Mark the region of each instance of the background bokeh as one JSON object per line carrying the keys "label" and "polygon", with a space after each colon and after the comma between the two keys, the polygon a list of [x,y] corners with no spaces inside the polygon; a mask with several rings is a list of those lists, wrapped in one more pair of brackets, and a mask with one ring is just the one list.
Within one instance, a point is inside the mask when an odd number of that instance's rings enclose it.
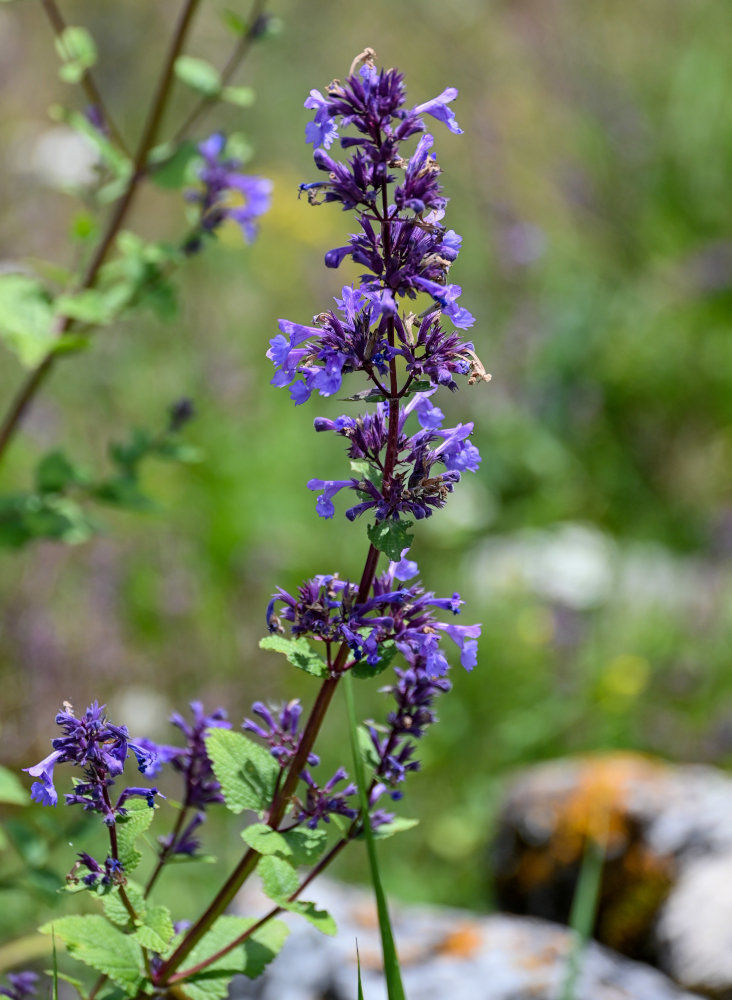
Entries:
{"label": "background bokeh", "polygon": [[[500,784],[517,765],[573,751],[629,746],[677,759],[732,763],[732,243],[731,6],[714,0],[494,0],[346,3],[274,0],[282,33],[257,47],[239,77],[258,91],[253,108],[217,110],[200,130],[243,131],[252,144],[251,170],[275,180],[274,206],[252,248],[231,231],[179,275],[180,313],[169,323],[147,316],[101,332],[92,350],[62,363],[36,404],[2,471],[3,490],[22,488],[40,454],[59,444],[94,469],[104,467],[107,444],[135,425],[159,427],[172,400],[190,395],[199,414],[185,435],[205,456],[196,467],[147,466],[146,485],[160,507],[148,515],[104,512],[105,534],[75,549],[47,543],[3,556],[0,577],[0,739],[4,764],[28,765],[46,754],[55,712],[64,698],[80,708],[96,697],[134,732],[167,739],[165,717],[194,697],[226,706],[237,723],[255,699],[311,698],[312,684],[257,647],[268,597],[277,583],[289,589],[316,571],[357,576],[365,554],[364,524],[317,520],[308,477],[339,478],[344,467],[340,443],[312,432],[312,417],[342,413],[344,404],[317,398],[297,409],[273,386],[265,349],[280,316],[307,323],[356,272],[323,268],[324,250],[341,244],[352,223],[334,207],[312,208],[297,198],[297,184],[316,176],[304,138],[306,92],[346,73],[352,57],[367,44],[406,73],[410,99],[418,104],[453,84],[462,137],[434,125],[452,227],[464,235],[464,250],[452,274],[477,322],[471,334],[493,381],[440,402],[455,420],[474,420],[483,463],[477,476],[466,476],[444,513],[419,526],[413,551],[429,589],[465,596],[464,621],[483,621],[479,668],[471,675],[454,670],[455,685],[423,747],[424,771],[412,780],[402,811],[422,819],[416,831],[383,845],[384,880],[402,897],[489,907],[486,852]],[[84,174],[84,154],[46,116],[50,103],[81,103],[76,90],[58,82],[51,34],[36,4],[0,6],[0,264],[39,256],[72,266],[77,251],[66,239],[79,202],[57,188]],[[126,134],[135,136],[177,3],[63,3],[66,20],[90,27],[102,52],[98,80]],[[151,238],[173,237],[184,226],[179,197],[151,188],[139,202],[133,225]],[[230,43],[216,2],[208,2],[198,19],[191,52],[221,64]],[[54,900],[40,880],[30,904],[11,892],[14,933]],[[22,376],[10,354],[0,361],[0,397],[7,400]],[[335,711],[324,756],[334,762],[344,744],[344,722]],[[377,691],[361,687],[363,715],[385,711]],[[339,873],[359,878],[364,860],[353,850]],[[235,856],[237,836],[218,831],[218,851]],[[188,96],[181,92],[168,121],[178,121]],[[187,888],[211,879],[187,871]],[[38,827],[62,817],[38,813]]]}

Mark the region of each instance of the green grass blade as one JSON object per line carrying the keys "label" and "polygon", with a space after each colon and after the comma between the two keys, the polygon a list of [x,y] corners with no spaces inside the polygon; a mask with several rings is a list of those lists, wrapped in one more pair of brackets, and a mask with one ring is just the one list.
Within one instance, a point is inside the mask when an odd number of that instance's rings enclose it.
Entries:
{"label": "green grass blade", "polygon": [[570,914],[570,925],[575,937],[568,959],[567,972],[560,1000],[575,1000],[576,987],[584,952],[592,934],[600,892],[605,851],[603,837],[601,842],[588,835]]}
{"label": "green grass blade", "polygon": [[57,954],[55,938],[55,934],[52,931],[52,965],[53,977],[52,1000],[58,1000],[58,971]]}
{"label": "green grass blade", "polygon": [[383,962],[389,1000],[406,1000],[385,896],[379,870],[375,843],[368,818],[368,799],[367,788],[363,765],[358,745],[356,715],[351,674],[346,674],[343,681],[348,715],[351,746],[364,823],[364,833],[371,877],[377,909],[382,945]]}
{"label": "green grass blade", "polygon": [[358,949],[358,944],[356,941],[357,963],[358,991],[357,1000],[364,1000],[363,990],[361,976],[360,959],[360,955]]}

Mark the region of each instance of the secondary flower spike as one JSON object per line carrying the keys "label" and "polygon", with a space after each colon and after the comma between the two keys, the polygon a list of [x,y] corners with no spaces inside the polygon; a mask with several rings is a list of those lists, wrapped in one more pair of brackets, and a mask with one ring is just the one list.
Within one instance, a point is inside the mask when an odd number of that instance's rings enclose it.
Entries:
{"label": "secondary flower spike", "polygon": [[66,804],[80,804],[87,811],[99,811],[108,825],[114,825],[118,816],[125,815],[124,803],[131,797],[143,797],[151,807],[158,792],[157,788],[129,787],[123,790],[114,806],[108,792],[123,771],[127,759],[130,754],[136,758],[140,772],[146,775],[154,774],[158,763],[154,745],[145,740],[135,741],[130,740],[127,727],[113,725],[104,713],[104,707],[93,701],[81,718],[74,716],[72,707],[66,703],[56,717],[56,722],[62,729],[65,735],[52,740],[53,751],[37,765],[23,769],[36,779],[31,788],[32,799],[44,805],[57,806],[58,796],[54,783],[54,769],[57,764],[68,763],[83,768],[84,779],[76,783],[73,793],[65,795]]}

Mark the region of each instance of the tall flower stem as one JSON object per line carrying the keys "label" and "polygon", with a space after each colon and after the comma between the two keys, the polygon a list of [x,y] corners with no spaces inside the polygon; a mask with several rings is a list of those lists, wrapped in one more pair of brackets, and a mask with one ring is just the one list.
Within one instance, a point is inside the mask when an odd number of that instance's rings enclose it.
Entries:
{"label": "tall flower stem", "polygon": [[[76,290],[81,291],[92,287],[97,279],[99,271],[127,215],[144,175],[148,155],[157,138],[174,79],[174,65],[182,49],[200,0],[186,0],[181,10],[158,81],[156,89],[137,148],[129,181],[108,222],[107,226]],[[52,351],[27,378],[12,402],[0,427],[0,460],[5,453],[34,397],[52,370],[59,355]],[[56,334],[61,336],[68,331],[73,321],[67,317],[62,317],[57,325]]]}

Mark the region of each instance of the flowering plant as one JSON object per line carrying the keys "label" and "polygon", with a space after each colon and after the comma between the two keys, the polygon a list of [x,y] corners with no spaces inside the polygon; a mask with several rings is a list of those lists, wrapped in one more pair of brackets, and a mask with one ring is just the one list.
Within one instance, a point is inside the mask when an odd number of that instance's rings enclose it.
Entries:
{"label": "flowering plant", "polygon": [[[345,439],[351,474],[346,479],[310,479],[320,517],[334,517],[334,497],[344,489],[356,495],[345,517],[369,516],[367,557],[358,583],[342,578],[333,568],[304,582],[294,594],[278,587],[265,611],[268,634],[261,642],[320,684],[306,717],[297,699],[279,707],[256,702],[239,732],[220,709],[210,714],[194,701],[191,722],[176,714],[172,720],[184,737],[183,745],[158,746],[111,722],[96,702],[77,718],[70,704],[55,719],[64,734],[52,741],[52,752],[29,771],[34,799],[51,806],[58,801],[54,768],[67,764],[82,770],[65,802],[101,816],[108,835],[103,857],[80,853],[67,878],[68,890],[97,896],[104,912],[56,919],[42,928],[99,975],[94,985],[79,987],[83,997],[181,992],[195,1000],[224,996],[233,973],[256,977],[283,946],[289,928],[277,917],[287,910],[301,915],[327,934],[336,931],[331,917],[301,897],[312,881],[353,840],[366,840],[380,907],[387,968],[394,960],[373,842],[413,825],[393,812],[408,775],[418,769],[417,744],[435,718],[435,700],[451,688],[444,637],[456,645],[463,668],[475,667],[480,626],[456,624],[463,602],[458,593],[440,598],[417,582],[418,566],[410,556],[413,525],[445,506],[464,472],[475,472],[481,459],[471,440],[472,423],[448,428],[433,395],[441,388],[488,380],[471,343],[442,323],[464,331],[474,319],[458,301],[461,289],[446,279],[460,249],[460,237],[442,224],[446,204],[426,116],[461,133],[450,105],[458,93],[450,88],[433,100],[409,108],[401,73],[377,68],[373,51],[367,48],[355,61],[345,81],[311,93],[304,105],[315,113],[305,132],[323,179],[300,186],[312,204],[335,202],[355,213],[358,230],[345,245],[326,253],[326,266],[336,269],[347,256],[364,269],[358,284],[344,287],[332,308],[317,315],[310,326],[283,319],[267,353],[275,366],[274,386],[287,387],[298,406],[316,392],[326,397],[340,392],[345,376],[360,372],[367,384],[348,401],[373,404],[370,413],[315,419],[315,432],[332,432]],[[187,926],[175,922],[170,910],[152,901],[152,890],[170,862],[197,858],[206,810],[221,803],[234,814],[247,813],[242,856],[199,918]],[[315,744],[337,687],[344,684],[353,713],[352,679],[380,680],[391,667],[394,673],[382,689],[390,705],[382,721],[368,720],[354,736],[354,781],[344,765],[322,775]],[[215,136],[202,147],[201,191],[191,197],[201,213],[197,240],[216,227],[223,211],[222,192],[239,186]],[[144,861],[137,843],[160,810],[160,791],[150,783],[166,764],[182,776],[183,792],[172,830],[158,837],[155,859],[146,880],[137,882],[133,873]],[[255,870],[272,905],[254,918],[225,914],[226,909]],[[115,789],[131,756],[148,784]],[[342,162],[328,153],[336,141],[352,155]],[[402,144],[419,134],[415,150],[407,157]],[[400,995],[397,975],[389,994]]]}

